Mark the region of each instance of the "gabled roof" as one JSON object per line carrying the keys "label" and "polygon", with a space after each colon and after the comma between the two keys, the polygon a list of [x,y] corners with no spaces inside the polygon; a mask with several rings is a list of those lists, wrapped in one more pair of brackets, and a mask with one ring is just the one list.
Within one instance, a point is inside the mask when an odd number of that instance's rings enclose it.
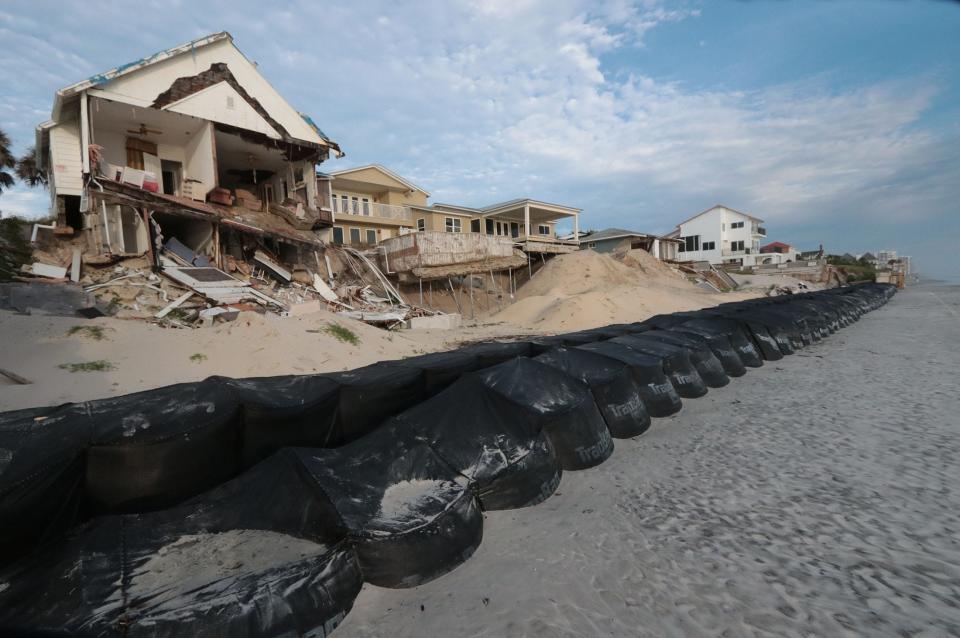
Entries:
{"label": "gabled roof", "polygon": [[383,166],[379,164],[368,164],[366,165],[330,172],[329,175],[334,177],[345,176],[352,173],[370,169],[376,170],[382,173],[406,186],[411,190],[415,190],[420,192],[429,197],[429,193],[423,189]]}
{"label": "gabled roof", "polygon": [[[59,122],[64,105],[84,92],[111,100],[117,100],[143,108],[167,109],[173,103],[222,82],[227,83],[268,122],[284,141],[315,148],[331,148],[343,155],[336,143],[332,142],[316,125],[310,117],[293,109],[262,75],[254,64],[233,44],[233,38],[227,31],[221,31],[152,54],[113,68],[57,90],[52,111],[52,122]],[[127,94],[121,89],[115,92],[113,86],[137,81],[137,77],[128,77],[158,64],[188,54],[195,60],[215,56],[209,69],[184,77],[177,78],[172,85],[158,90],[159,95]],[[226,57],[233,57],[233,62],[242,61],[241,68],[227,69],[226,59],[222,59],[209,47],[228,42],[230,52]],[[269,111],[260,104],[264,94],[269,94],[274,101]],[[242,72],[246,76],[245,83],[255,78],[249,85],[243,86],[233,74]],[[50,127],[51,123],[45,123],[38,128],[38,139]],[[161,68],[158,77],[165,77]]]}
{"label": "gabled roof", "polygon": [[160,51],[153,54],[113,68],[107,71],[90,76],[86,79],[58,90],[57,98],[65,98],[79,93],[90,88],[100,85],[138,70],[184,53],[227,39],[232,40],[232,36],[226,30],[193,40],[184,44]]}
{"label": "gabled roof", "polygon": [[591,233],[585,236],[581,236],[581,241],[586,241],[590,242],[623,238],[632,237],[650,237],[651,235],[643,233],[616,228],[609,228]]}
{"label": "gabled roof", "polygon": [[677,224],[677,228],[682,225],[717,208],[723,208],[732,212],[739,214],[756,221],[762,222],[765,221],[759,218],[737,210],[722,204],[715,204],[707,209],[682,221]]}

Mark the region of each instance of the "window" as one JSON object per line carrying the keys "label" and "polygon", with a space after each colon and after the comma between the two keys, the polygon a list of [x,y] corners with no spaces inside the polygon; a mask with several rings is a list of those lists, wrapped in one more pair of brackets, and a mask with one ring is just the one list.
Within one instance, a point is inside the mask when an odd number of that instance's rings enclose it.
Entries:
{"label": "window", "polygon": [[421,232],[426,230],[425,229],[426,225],[425,224],[425,218],[418,218],[417,221],[417,230]]}
{"label": "window", "polygon": [[338,199],[336,195],[331,196],[331,209],[334,213],[338,212]]}
{"label": "window", "polygon": [[359,197],[355,196],[351,196],[351,214],[359,214]]}
{"label": "window", "polygon": [[538,233],[543,236],[548,236],[550,233],[550,227],[547,225],[538,225]]}
{"label": "window", "polygon": [[369,229],[366,232],[366,244],[373,245],[377,244],[377,234],[375,230]]}
{"label": "window", "polygon": [[682,242],[680,248],[682,252],[700,251],[700,235],[694,235],[681,238]]}
{"label": "window", "polygon": [[461,233],[461,221],[459,218],[455,218],[447,217],[445,220],[445,231],[450,232]]}
{"label": "window", "polygon": [[341,195],[341,205],[340,212],[345,213],[349,213],[348,195]]}
{"label": "window", "polygon": [[359,244],[361,241],[361,236],[360,229],[356,228],[352,228],[349,230],[350,238],[350,244]]}
{"label": "window", "polygon": [[743,228],[744,227],[744,223],[745,222],[741,221],[739,222],[735,222],[731,223],[731,229]]}
{"label": "window", "polygon": [[493,220],[489,219],[487,219],[485,225],[486,230],[486,234],[491,235],[495,234],[494,233],[494,224]]}
{"label": "window", "polygon": [[304,184],[304,171],[302,166],[294,168],[294,183],[298,186]]}
{"label": "window", "polygon": [[731,250],[735,252],[742,251],[744,250],[744,241],[740,240],[731,242]]}
{"label": "window", "polygon": [[333,243],[341,245],[344,243],[344,233],[343,228],[339,227],[333,227]]}
{"label": "window", "polygon": [[477,219],[472,219],[470,223],[472,233],[481,233],[481,220]]}
{"label": "window", "polygon": [[515,222],[510,223],[511,237],[516,238],[520,237],[519,236],[519,223]]}
{"label": "window", "polygon": [[369,217],[371,213],[370,208],[370,202],[368,198],[362,198],[362,214]]}
{"label": "window", "polygon": [[702,250],[706,251],[709,250],[714,250],[715,248],[715,241],[711,241],[709,242],[703,242],[702,246]]}
{"label": "window", "polygon": [[496,235],[500,236],[504,234],[502,228],[502,223],[498,221],[496,223]]}

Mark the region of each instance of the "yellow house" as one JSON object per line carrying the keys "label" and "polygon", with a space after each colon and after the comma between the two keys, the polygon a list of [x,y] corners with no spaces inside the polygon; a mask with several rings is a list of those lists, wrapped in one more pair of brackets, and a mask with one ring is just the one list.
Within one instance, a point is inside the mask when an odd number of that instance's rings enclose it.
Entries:
{"label": "yellow house", "polygon": [[380,165],[369,165],[330,173],[330,206],[335,220],[332,237],[333,244],[374,245],[385,239],[414,230],[415,224],[411,207],[416,206],[426,207],[428,192]]}
{"label": "yellow house", "polygon": [[334,216],[333,243],[361,245],[374,245],[384,240],[410,232],[476,233],[513,239],[517,247],[529,252],[561,253],[578,249],[578,240],[560,240],[557,236],[557,223],[562,220],[573,220],[574,238],[579,238],[579,209],[530,199],[516,199],[481,208],[476,208],[440,203],[428,205],[428,192],[380,165],[369,165],[330,173],[331,208]]}

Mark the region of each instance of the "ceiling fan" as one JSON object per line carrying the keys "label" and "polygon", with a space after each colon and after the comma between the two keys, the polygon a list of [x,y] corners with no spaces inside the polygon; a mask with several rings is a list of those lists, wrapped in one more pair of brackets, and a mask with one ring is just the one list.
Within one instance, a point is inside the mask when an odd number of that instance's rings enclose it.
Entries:
{"label": "ceiling fan", "polygon": [[127,129],[127,133],[141,135],[147,135],[152,134],[159,135],[163,132],[160,130],[147,127],[145,123],[140,123],[139,129]]}

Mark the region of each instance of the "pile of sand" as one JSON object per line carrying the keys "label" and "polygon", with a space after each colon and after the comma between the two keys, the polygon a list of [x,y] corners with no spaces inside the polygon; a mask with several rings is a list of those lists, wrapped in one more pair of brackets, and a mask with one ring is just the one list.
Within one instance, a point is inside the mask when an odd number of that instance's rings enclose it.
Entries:
{"label": "pile of sand", "polygon": [[557,332],[584,329],[615,323],[639,321],[657,314],[701,308],[756,295],[739,293],[712,293],[695,286],[672,269],[644,251],[628,251],[615,257],[587,250],[556,257],[534,275],[533,279],[517,291],[517,302],[490,317],[490,322],[502,322],[546,332]]}

